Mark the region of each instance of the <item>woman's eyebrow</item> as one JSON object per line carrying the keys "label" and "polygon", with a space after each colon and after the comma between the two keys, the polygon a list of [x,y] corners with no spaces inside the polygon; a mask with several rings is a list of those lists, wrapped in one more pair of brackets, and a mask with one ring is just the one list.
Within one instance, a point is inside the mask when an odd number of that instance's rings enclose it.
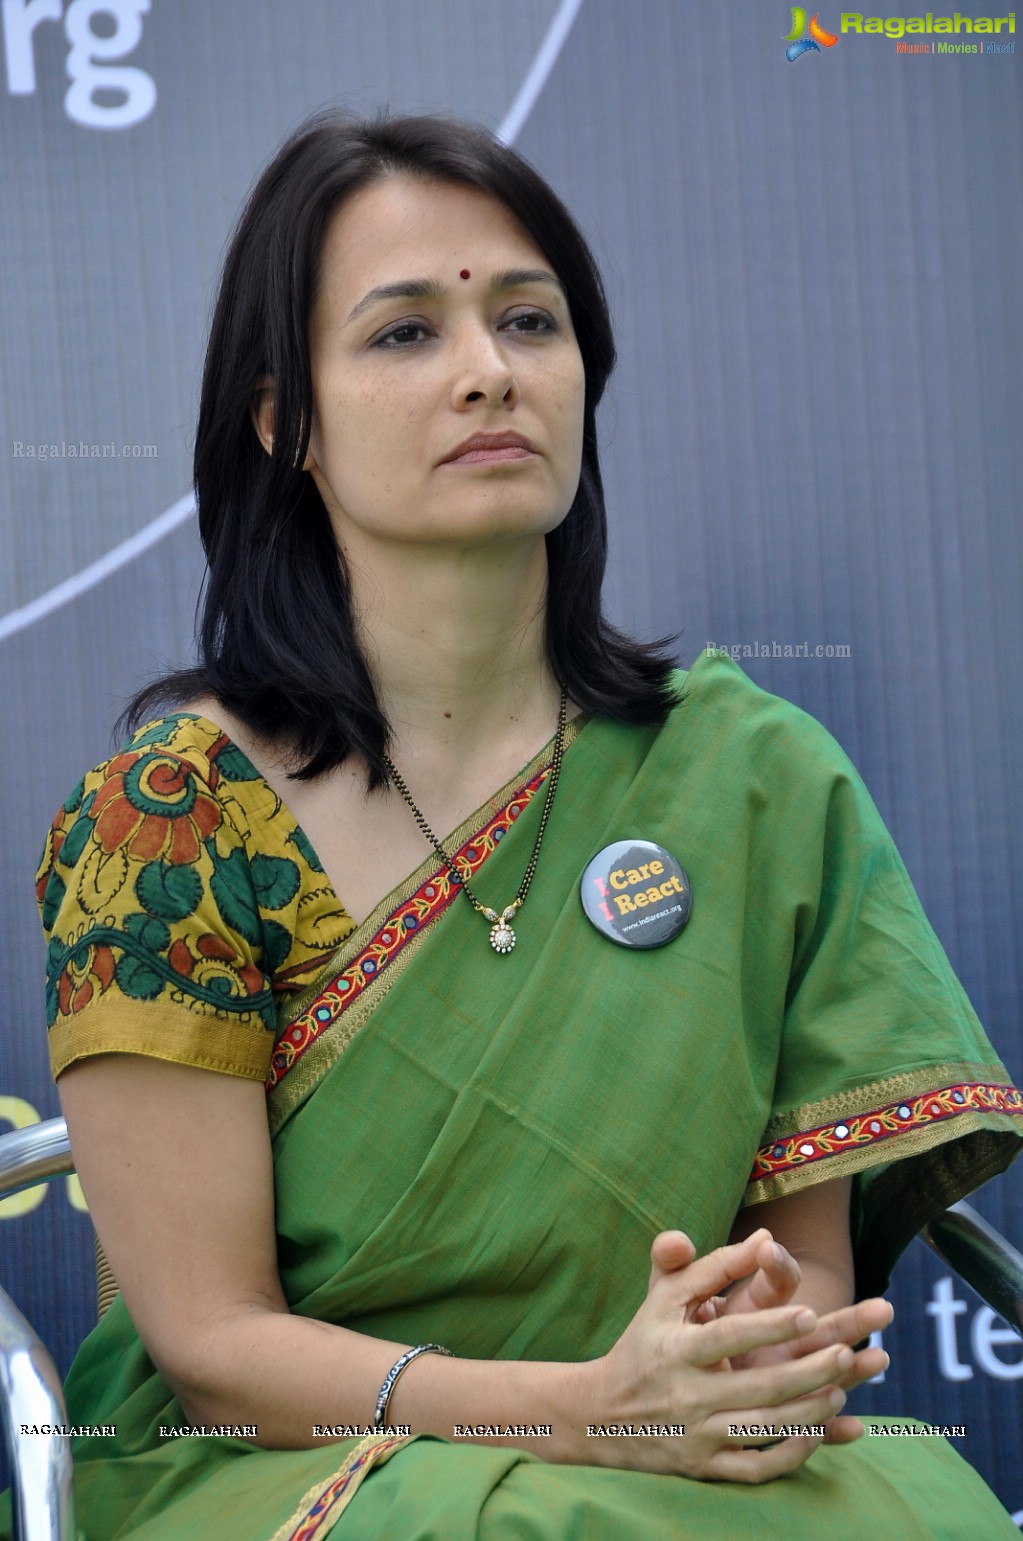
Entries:
{"label": "woman's eyebrow", "polygon": [[[416,278],[396,281],[373,288],[357,303],[348,316],[344,324],[348,325],[372,305],[381,301],[399,298],[438,298],[444,293],[444,287],[434,279]],[[563,295],[563,286],[552,272],[542,269],[510,269],[493,275],[492,288],[499,290],[511,289],[538,282],[554,285]]]}
{"label": "woman's eyebrow", "polygon": [[544,269],[510,269],[494,275],[491,286],[496,289],[508,289],[540,282],[552,284],[563,294],[563,287],[554,273]]}
{"label": "woman's eyebrow", "polygon": [[443,288],[436,280],[424,279],[406,279],[375,287],[364,296],[354,307],[347,318],[345,325],[350,323],[372,305],[380,301],[398,298],[438,298],[443,292]]}

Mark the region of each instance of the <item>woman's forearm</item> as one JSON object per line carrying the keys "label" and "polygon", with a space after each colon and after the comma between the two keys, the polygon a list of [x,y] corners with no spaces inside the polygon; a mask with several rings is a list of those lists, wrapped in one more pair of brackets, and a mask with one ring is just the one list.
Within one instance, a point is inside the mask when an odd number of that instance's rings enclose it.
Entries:
{"label": "woman's forearm", "polygon": [[[256,1426],[255,1443],[268,1448],[305,1448],[343,1435],[315,1431],[371,1427],[379,1390],[389,1369],[410,1345],[382,1340],[316,1320],[254,1306],[217,1322],[195,1342],[187,1365],[167,1374],[190,1421],[198,1425]],[[393,1388],[387,1411],[387,1425],[409,1425],[411,1432],[510,1445],[555,1461],[585,1461],[585,1428],[594,1378],[590,1364],[475,1360],[425,1354],[408,1365]],[[501,1428],[500,1436],[471,1432],[483,1428]],[[514,1432],[523,1428],[543,1431],[533,1434]]]}
{"label": "woman's forearm", "polygon": [[829,1257],[803,1254],[797,1256],[801,1277],[792,1299],[810,1307],[820,1318],[853,1303],[853,1291],[851,1271],[841,1262]]}
{"label": "woman's forearm", "polygon": [[733,1225],[731,1239],[735,1242],[751,1235],[757,1228],[765,1225],[776,1242],[798,1264],[798,1278],[786,1273],[785,1267],[769,1279],[766,1275],[755,1284],[751,1304],[755,1307],[777,1304],[781,1300],[794,1300],[809,1306],[820,1317],[850,1305],[854,1296],[854,1265],[850,1234],[849,1212],[852,1187],[851,1179],[839,1178],[805,1188],[785,1197],[741,1209]]}

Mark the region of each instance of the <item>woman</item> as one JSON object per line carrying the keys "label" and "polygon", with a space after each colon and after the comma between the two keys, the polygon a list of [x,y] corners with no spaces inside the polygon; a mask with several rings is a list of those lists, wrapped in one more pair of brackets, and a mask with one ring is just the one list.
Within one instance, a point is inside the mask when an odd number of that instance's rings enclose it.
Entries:
{"label": "woman", "polygon": [[1004,1510],[941,1440],[864,1440],[861,1422],[839,1415],[847,1390],[884,1366],[882,1351],[854,1347],[891,1317],[873,1291],[927,1215],[1009,1163],[1023,1109],[954,981],[869,799],[841,752],[815,722],[752,686],[727,659],[702,658],[687,677],[611,628],[599,611],[606,542],[594,414],[614,358],[606,304],[586,245],[548,188],[511,152],[474,129],[428,118],[355,123],[324,117],[294,135],[256,186],[228,256],[207,359],[195,459],[201,529],[210,564],[199,667],[142,693],[134,722],[159,700],[185,701],[84,780],[55,819],[39,878],[50,951],[51,1048],[77,1164],[122,1296],[82,1349],[68,1384],[71,1418],[118,1429],[77,1443],[79,1518],[88,1537],[508,1536],[663,1536],[859,1534],[1016,1534]]}

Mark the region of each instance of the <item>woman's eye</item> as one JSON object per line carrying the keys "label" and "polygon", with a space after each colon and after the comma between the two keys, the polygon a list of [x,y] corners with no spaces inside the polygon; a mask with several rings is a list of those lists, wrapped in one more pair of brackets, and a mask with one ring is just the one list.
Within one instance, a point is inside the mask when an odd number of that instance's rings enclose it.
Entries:
{"label": "woman's eye", "polygon": [[519,334],[528,336],[541,335],[553,332],[557,329],[553,318],[545,312],[539,311],[530,311],[511,317],[505,324],[506,328]]}
{"label": "woman's eye", "polygon": [[405,321],[392,327],[377,339],[374,346],[395,349],[407,347],[415,344],[422,340],[427,334],[427,328],[421,323],[410,321]]}

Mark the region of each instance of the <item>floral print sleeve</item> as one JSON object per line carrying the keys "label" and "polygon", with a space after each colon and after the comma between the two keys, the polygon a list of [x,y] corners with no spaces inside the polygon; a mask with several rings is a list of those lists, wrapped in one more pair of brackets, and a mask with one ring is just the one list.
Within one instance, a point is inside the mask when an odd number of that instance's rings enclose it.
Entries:
{"label": "floral print sleeve", "polygon": [[143,728],[123,751],[86,776],[59,810],[48,834],[36,886],[47,944],[47,1014],[53,1075],[79,1059],[105,1051],[138,1053],[255,1079],[266,1079],[274,1042],[278,1004],[305,985],[307,978],[352,929],[301,829],[248,760],[211,722],[183,713]]}

